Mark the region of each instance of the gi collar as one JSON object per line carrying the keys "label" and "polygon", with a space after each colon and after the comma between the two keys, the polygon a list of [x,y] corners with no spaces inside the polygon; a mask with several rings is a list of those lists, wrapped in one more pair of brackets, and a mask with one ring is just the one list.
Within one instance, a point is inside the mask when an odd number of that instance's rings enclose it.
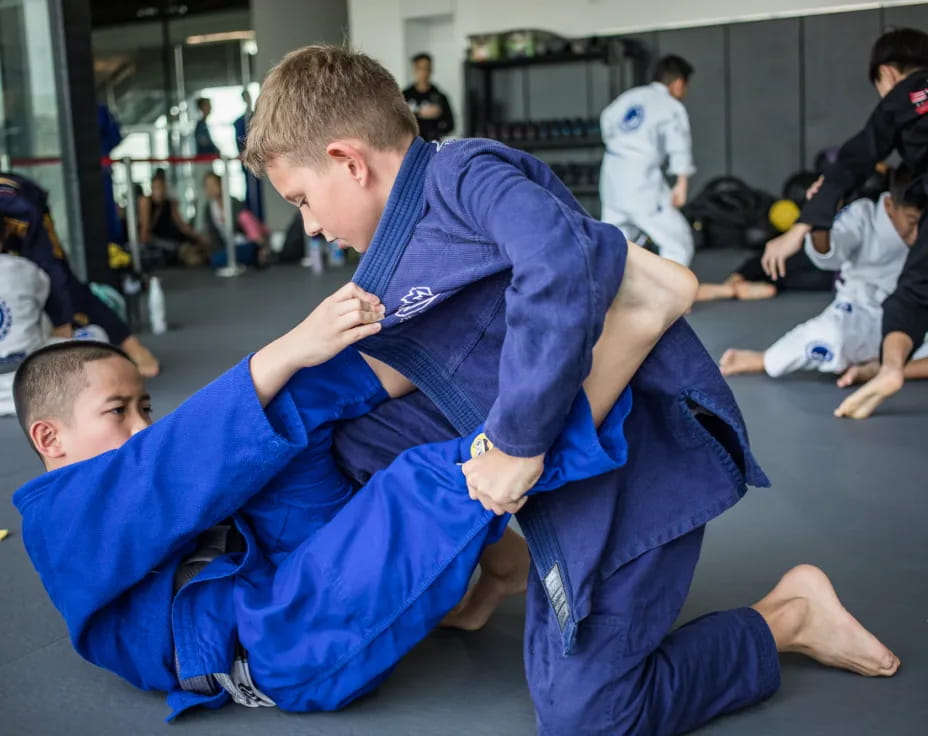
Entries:
{"label": "gi collar", "polygon": [[407,151],[370,246],[362,257],[360,264],[352,280],[363,289],[382,298],[423,211],[425,171],[437,148],[417,136]]}

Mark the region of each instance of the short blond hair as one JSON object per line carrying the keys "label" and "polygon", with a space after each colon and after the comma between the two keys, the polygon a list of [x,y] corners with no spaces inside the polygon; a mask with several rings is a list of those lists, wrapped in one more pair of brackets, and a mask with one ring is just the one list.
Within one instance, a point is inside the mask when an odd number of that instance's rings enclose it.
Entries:
{"label": "short blond hair", "polygon": [[322,165],[326,160],[326,148],[332,141],[344,138],[355,138],[382,150],[401,149],[418,131],[417,121],[405,101],[397,82],[383,66],[368,56],[338,46],[314,45],[291,52],[270,71],[263,84],[249,127],[243,161],[255,175],[262,176],[273,159],[284,158],[294,164]]}

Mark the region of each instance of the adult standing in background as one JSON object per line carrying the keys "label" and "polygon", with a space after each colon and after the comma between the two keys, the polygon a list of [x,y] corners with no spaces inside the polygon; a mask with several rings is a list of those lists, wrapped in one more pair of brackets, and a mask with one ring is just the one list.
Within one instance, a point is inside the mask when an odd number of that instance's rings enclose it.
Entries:
{"label": "adult standing in background", "polygon": [[[608,106],[601,115],[601,130],[606,149],[602,166],[600,185],[603,221],[616,225],[633,241],[644,235],[653,241],[662,256],[686,266],[692,261],[694,246],[690,225],[678,209],[686,203],[689,177],[694,173],[688,115],[683,104],[693,67],[680,56],[666,56],[657,63],[653,83],[626,91]],[[666,162],[668,175],[677,177],[672,189],[668,184],[663,170]]]}
{"label": "adult standing in background", "polygon": [[403,93],[407,103],[417,119],[420,134],[426,141],[437,141],[450,133],[455,125],[453,113],[447,97],[431,82],[432,66],[432,57],[424,52],[412,57],[414,83],[405,89]]}
{"label": "adult standing in background", "polygon": [[202,97],[197,99],[196,104],[201,116],[200,120],[196,123],[194,134],[196,155],[200,156],[205,155],[219,155],[220,151],[213,141],[207,124],[207,120],[211,112],[211,102],[208,98]]}
{"label": "adult standing in background", "polygon": [[[246,186],[246,191],[244,205],[258,220],[263,220],[263,195],[260,182],[244,165],[242,165]],[[242,90],[242,99],[245,105],[245,112],[233,122],[239,155],[245,151],[248,125],[253,111],[252,98],[247,89]]]}

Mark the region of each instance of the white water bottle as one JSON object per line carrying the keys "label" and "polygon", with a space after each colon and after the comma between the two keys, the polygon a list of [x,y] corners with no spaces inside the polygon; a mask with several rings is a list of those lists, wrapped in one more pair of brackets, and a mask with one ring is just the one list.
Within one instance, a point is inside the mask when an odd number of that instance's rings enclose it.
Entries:
{"label": "white water bottle", "polygon": [[165,304],[164,295],[159,278],[152,276],[149,283],[148,304],[152,332],[157,335],[162,334],[167,331]]}

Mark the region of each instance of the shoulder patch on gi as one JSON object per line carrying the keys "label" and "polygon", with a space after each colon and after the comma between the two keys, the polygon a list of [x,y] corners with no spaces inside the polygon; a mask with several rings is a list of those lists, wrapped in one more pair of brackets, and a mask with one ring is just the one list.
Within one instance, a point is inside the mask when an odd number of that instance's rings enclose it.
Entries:
{"label": "shoulder patch on gi", "polygon": [[812,342],[807,345],[806,350],[807,358],[813,362],[824,363],[831,362],[835,356],[834,352],[830,346],[822,342]]}
{"label": "shoulder patch on gi", "polygon": [[9,333],[12,327],[13,317],[11,308],[8,305],[1,297],[0,300],[0,340],[4,339]]}
{"label": "shoulder patch on gi", "polygon": [[645,115],[643,106],[639,105],[634,105],[625,112],[619,127],[623,132],[630,132],[635,130],[643,124]]}
{"label": "shoulder patch on gi", "polygon": [[441,293],[434,294],[429,286],[417,286],[411,288],[409,292],[400,300],[402,305],[397,311],[397,317],[402,321],[407,320],[426,310],[433,302],[441,296]]}

